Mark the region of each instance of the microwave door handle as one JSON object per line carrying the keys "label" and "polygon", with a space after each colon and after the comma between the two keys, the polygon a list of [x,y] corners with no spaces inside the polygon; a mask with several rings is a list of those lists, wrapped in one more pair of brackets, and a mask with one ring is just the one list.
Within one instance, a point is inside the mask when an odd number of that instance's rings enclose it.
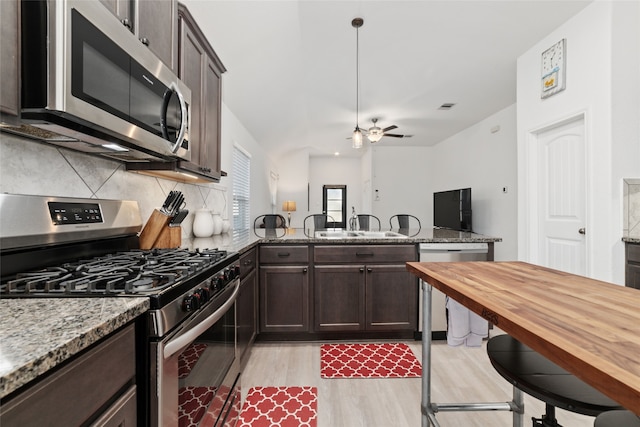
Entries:
{"label": "microwave door handle", "polygon": [[217,322],[229,309],[235,302],[238,294],[239,293],[240,281],[236,280],[235,288],[233,293],[229,299],[217,310],[197,325],[174,338],[164,346],[163,354],[164,360],[168,359],[178,352],[182,350],[195,341],[195,339]]}
{"label": "microwave door handle", "polygon": [[180,104],[181,118],[181,122],[180,127],[176,141],[171,147],[170,149],[172,153],[176,153],[180,147],[184,139],[188,122],[188,112],[186,103],[182,94],[175,83],[171,83],[169,89],[165,92],[163,101],[162,110],[161,130],[164,138],[169,141],[169,137],[167,127],[167,118],[169,102],[173,92],[177,95]]}

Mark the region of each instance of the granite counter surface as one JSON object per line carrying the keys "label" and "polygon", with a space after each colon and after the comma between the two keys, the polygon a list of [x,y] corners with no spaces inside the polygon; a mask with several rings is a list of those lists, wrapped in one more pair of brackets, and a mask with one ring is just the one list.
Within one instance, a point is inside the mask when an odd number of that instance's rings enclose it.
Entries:
{"label": "granite counter surface", "polygon": [[407,237],[391,238],[368,238],[364,237],[344,238],[316,238],[313,233],[305,230],[292,228],[293,229],[281,229],[269,230],[261,229],[251,230],[243,236],[233,236],[229,234],[219,235],[207,238],[194,238],[189,241],[184,241],[183,246],[190,249],[203,248],[218,248],[242,253],[260,244],[384,244],[406,244],[429,243],[484,243],[499,242],[503,239],[474,233],[443,229],[425,228],[418,230],[400,230],[396,229],[392,230]]}
{"label": "granite counter surface", "polygon": [[133,298],[62,298],[4,299],[0,300],[0,399],[63,362],[142,314],[149,309],[149,298]]}
{"label": "granite counter surface", "polygon": [[626,236],[622,238],[623,242],[633,244],[640,244],[640,237],[632,237]]}

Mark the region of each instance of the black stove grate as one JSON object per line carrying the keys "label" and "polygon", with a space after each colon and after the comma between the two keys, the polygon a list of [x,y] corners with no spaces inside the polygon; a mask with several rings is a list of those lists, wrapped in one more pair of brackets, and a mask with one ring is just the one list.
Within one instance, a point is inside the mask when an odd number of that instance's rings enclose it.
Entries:
{"label": "black stove grate", "polygon": [[171,287],[196,275],[200,272],[215,266],[227,257],[227,251],[210,249],[191,251],[184,249],[164,249],[142,250],[137,249],[67,262],[61,265],[17,274],[12,278],[0,285],[0,294],[25,296],[33,294],[39,294],[79,296],[84,295],[153,295],[158,294]]}

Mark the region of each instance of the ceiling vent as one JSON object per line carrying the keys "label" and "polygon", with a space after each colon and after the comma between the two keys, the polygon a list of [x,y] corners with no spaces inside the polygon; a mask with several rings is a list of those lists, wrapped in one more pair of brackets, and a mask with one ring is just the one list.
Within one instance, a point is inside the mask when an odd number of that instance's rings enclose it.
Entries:
{"label": "ceiling vent", "polygon": [[444,103],[437,109],[440,110],[449,110],[456,104],[454,103]]}

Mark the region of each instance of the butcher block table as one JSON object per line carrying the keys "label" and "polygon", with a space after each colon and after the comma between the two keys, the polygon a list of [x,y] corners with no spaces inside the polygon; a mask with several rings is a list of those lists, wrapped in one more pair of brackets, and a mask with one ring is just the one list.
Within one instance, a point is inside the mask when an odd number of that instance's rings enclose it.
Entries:
{"label": "butcher block table", "polygon": [[[430,285],[456,300],[515,338],[640,416],[640,290],[634,289],[522,262],[408,262],[407,269],[424,281],[424,323],[430,322]],[[454,404],[440,405],[430,402],[430,347],[430,334],[423,334],[423,426],[438,425],[433,412],[448,410],[475,410],[506,409],[488,404]],[[522,395],[514,387],[514,402],[509,402],[514,414],[514,425],[521,425],[523,419],[517,419],[515,406],[522,403]]]}

